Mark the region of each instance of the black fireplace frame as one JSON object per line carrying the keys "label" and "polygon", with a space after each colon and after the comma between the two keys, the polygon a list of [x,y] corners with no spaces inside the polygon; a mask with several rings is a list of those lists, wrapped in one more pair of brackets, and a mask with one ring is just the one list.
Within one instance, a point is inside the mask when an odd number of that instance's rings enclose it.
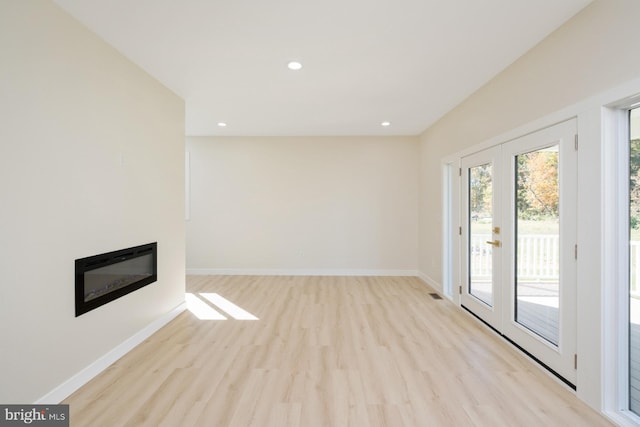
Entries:
{"label": "black fireplace frame", "polygon": [[[152,283],[157,281],[157,242],[151,243],[101,254],[75,260],[75,316],[77,317]],[[152,275],[144,278],[119,289],[114,290],[85,302],[85,277],[84,273],[92,270],[139,257],[144,256],[152,253]]]}

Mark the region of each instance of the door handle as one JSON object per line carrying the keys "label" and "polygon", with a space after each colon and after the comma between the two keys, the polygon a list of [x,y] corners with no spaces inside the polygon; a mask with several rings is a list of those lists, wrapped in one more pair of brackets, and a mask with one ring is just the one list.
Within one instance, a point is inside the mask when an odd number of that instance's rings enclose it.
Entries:
{"label": "door handle", "polygon": [[501,242],[498,240],[494,240],[492,241],[486,241],[486,243],[491,245],[495,247],[499,247],[501,246]]}

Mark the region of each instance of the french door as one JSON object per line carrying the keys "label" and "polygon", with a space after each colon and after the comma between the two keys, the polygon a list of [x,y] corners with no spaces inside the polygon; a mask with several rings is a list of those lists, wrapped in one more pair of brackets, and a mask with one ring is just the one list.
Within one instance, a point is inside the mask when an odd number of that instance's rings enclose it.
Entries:
{"label": "french door", "polygon": [[463,283],[460,298],[463,306],[537,359],[572,385],[576,383],[576,211],[577,155],[574,143],[576,132],[576,120],[570,120],[462,158],[462,177]]}

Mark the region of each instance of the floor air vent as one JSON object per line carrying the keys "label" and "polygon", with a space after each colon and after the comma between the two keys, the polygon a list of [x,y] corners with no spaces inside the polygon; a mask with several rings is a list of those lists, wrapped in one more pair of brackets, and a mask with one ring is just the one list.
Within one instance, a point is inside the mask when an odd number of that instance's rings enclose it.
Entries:
{"label": "floor air vent", "polygon": [[433,299],[440,300],[443,298],[438,294],[436,293],[431,293],[429,294]]}

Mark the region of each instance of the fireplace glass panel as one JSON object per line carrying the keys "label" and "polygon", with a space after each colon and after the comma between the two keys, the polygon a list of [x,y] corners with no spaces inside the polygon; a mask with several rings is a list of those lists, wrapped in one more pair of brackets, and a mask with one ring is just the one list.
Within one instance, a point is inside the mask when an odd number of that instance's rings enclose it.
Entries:
{"label": "fireplace glass panel", "polygon": [[147,244],[82,258],[75,260],[75,299],[76,317],[81,315],[157,281],[157,241]]}
{"label": "fireplace glass panel", "polygon": [[153,258],[152,254],[147,254],[142,256],[91,270],[84,273],[84,301],[87,302],[104,295],[149,277],[153,276]]}

